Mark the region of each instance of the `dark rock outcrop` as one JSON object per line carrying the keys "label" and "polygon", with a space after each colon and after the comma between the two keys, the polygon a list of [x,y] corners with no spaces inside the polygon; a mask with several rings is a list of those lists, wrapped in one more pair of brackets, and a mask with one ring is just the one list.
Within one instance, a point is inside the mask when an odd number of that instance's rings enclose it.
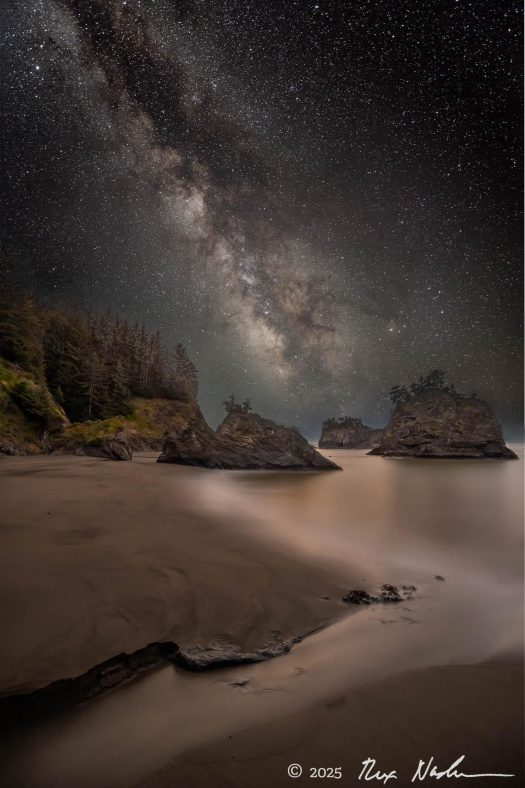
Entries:
{"label": "dark rock outcrop", "polygon": [[248,652],[243,651],[240,647],[232,644],[212,643],[205,646],[195,645],[184,648],[178,648],[170,658],[172,662],[186,670],[197,672],[224,667],[261,662],[289,652],[296,643],[300,642],[301,638],[285,639],[276,638],[257,650]]}
{"label": "dark rock outcrop", "polygon": [[73,424],[71,430],[64,430],[62,434],[56,437],[51,444],[51,450],[55,453],[70,454],[80,456],[90,456],[121,461],[130,461],[132,457],[132,449],[127,438],[127,433],[125,429],[118,427],[107,429],[107,423],[104,430],[89,437],[83,435],[95,424],[95,429],[105,422],[86,422],[79,424]]}
{"label": "dark rock outcrop", "polygon": [[239,410],[229,413],[215,433],[205,424],[194,424],[179,432],[168,436],[158,462],[187,464],[219,469],[316,469],[323,470],[338,469],[337,465],[320,454],[297,430],[278,425],[272,421],[251,413],[247,413]]}
{"label": "dark rock outcrop", "polygon": [[57,712],[106,693],[133,679],[142,672],[170,663],[190,672],[199,672],[231,666],[261,662],[289,652],[302,638],[298,637],[290,639],[275,638],[258,650],[246,652],[235,644],[223,643],[213,643],[203,646],[198,644],[181,647],[172,642],[154,642],[130,654],[122,653],[95,666],[78,677],[62,679],[34,691],[0,698],[0,719],[11,726],[16,721],[26,721]]}
{"label": "dark rock outcrop", "polygon": [[399,588],[390,584],[383,584],[378,594],[373,595],[362,589],[354,589],[350,591],[343,597],[343,601],[349,604],[360,605],[360,606],[378,603],[395,603],[413,599],[413,594],[417,589],[412,585],[408,586],[402,585]]}
{"label": "dark rock outcrop", "polygon": [[50,450],[57,453],[93,456],[117,460],[131,460],[134,451],[161,451],[167,434],[177,434],[192,426],[213,433],[206,423],[195,401],[137,397],[132,400],[132,412],[128,417],[116,416],[104,420],[80,422],[72,424],[50,439]]}
{"label": "dark rock outcrop", "polygon": [[466,398],[456,394],[438,389],[427,389],[405,402],[399,403],[395,408],[381,438],[380,445],[370,453],[385,456],[431,458],[470,458],[515,459],[516,455],[505,444],[500,426],[491,408],[486,402],[474,397]]}
{"label": "dark rock outcrop", "polygon": [[58,680],[42,688],[29,693],[9,696],[0,699],[0,717],[10,722],[16,719],[32,719],[41,715],[55,712],[105,693],[134,678],[140,673],[169,661],[176,654],[177,646],[170,642],[153,643],[130,654],[122,653],[99,664],[77,677]]}
{"label": "dark rock outcrop", "polygon": [[117,435],[114,439],[106,440],[96,441],[85,447],[84,453],[89,456],[94,456],[121,461],[128,461],[132,460],[132,450],[126,439],[125,434]]}
{"label": "dark rock outcrop", "polygon": [[0,455],[15,456],[18,452],[16,444],[0,435]]}
{"label": "dark rock outcrop", "polygon": [[379,444],[383,430],[369,427],[363,424],[360,419],[348,417],[344,419],[330,419],[323,422],[322,433],[319,442],[319,448],[335,448],[354,449],[371,448]]}

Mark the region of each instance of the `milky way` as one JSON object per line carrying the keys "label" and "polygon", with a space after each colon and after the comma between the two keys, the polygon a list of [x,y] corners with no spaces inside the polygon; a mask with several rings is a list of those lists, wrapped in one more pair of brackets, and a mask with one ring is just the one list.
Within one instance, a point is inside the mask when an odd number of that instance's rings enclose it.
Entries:
{"label": "milky way", "polygon": [[520,61],[521,7],[511,2],[288,2],[42,0],[4,4],[3,44],[5,129],[4,237],[12,270],[45,299],[114,311],[160,329],[168,345],[183,341],[200,370],[202,408],[213,424],[221,418],[221,401],[231,391],[250,398],[258,411],[316,437],[323,417],[348,413],[380,426],[388,416],[388,388],[440,365],[459,388],[486,396],[511,430],[519,422],[521,402]]}

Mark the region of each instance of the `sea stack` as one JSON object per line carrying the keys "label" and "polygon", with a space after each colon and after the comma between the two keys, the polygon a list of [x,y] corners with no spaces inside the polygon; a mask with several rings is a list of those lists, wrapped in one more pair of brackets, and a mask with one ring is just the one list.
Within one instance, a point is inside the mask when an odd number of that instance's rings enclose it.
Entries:
{"label": "sea stack", "polygon": [[347,449],[357,449],[372,448],[379,445],[382,433],[381,429],[372,428],[364,425],[360,418],[346,417],[342,417],[338,419],[331,418],[323,422],[322,429],[322,433],[319,442],[319,447],[323,448],[336,449],[340,448]]}
{"label": "sea stack", "polygon": [[389,423],[382,433],[380,445],[369,453],[385,456],[453,459],[457,458],[474,459],[517,459],[516,454],[505,445],[500,426],[490,406],[484,401],[474,396],[465,397],[455,392],[427,387],[406,401],[399,402],[392,413]]}
{"label": "sea stack", "polygon": [[282,426],[261,416],[238,409],[228,414],[215,433],[192,426],[166,438],[163,452],[157,462],[186,464],[218,469],[293,469],[338,470],[339,466],[323,456],[295,429]]}

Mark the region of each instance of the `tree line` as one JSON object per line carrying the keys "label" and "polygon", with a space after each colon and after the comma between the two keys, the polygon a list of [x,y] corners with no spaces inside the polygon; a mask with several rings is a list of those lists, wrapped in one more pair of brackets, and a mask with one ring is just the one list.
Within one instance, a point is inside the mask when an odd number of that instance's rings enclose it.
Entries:
{"label": "tree line", "polygon": [[[425,391],[431,389],[438,390],[449,393],[459,398],[465,398],[469,397],[475,399],[479,398],[475,392],[468,395],[460,393],[452,382],[447,382],[446,373],[442,369],[437,368],[429,372],[427,376],[420,375],[417,380],[407,385],[403,384],[394,386],[390,389],[389,398],[395,405],[409,401]],[[342,416],[340,417],[330,417],[323,422],[323,428],[333,428],[339,426],[349,426],[360,427],[364,426],[361,418]]]}
{"label": "tree line", "polygon": [[130,400],[133,396],[160,397],[190,401],[196,399],[199,385],[196,367],[180,342],[171,353],[163,345],[159,332],[149,332],[143,323],[131,323],[115,314],[84,314],[60,307],[42,308],[33,297],[5,291],[0,296],[0,355],[32,375],[37,382],[44,383],[72,421],[107,418],[116,415],[129,415],[132,409]]}
{"label": "tree line", "polygon": [[[390,389],[389,396],[390,400],[395,404],[407,402],[427,390],[431,389],[438,390],[452,394],[457,397],[466,398],[467,395],[460,393],[452,382],[447,382],[446,373],[442,370],[438,368],[433,370],[426,376],[420,375],[419,379],[408,385],[395,385]],[[474,392],[467,396],[471,398],[477,399],[477,394]]]}
{"label": "tree line", "polygon": [[362,419],[358,417],[341,416],[339,417],[330,417],[326,419],[323,423],[323,428],[331,428],[344,426],[347,427],[364,427]]}
{"label": "tree line", "polygon": [[223,403],[224,407],[227,414],[235,412],[241,412],[248,413],[253,410],[249,398],[245,398],[241,403],[237,401],[234,394],[232,392]]}

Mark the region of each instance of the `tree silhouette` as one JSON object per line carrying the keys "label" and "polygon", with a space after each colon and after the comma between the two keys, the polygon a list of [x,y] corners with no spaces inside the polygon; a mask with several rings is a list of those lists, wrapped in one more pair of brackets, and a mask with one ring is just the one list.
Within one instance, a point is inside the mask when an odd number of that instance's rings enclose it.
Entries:
{"label": "tree silhouette", "polygon": [[136,321],[132,326],[109,311],[104,314],[91,313],[86,315],[61,307],[43,308],[33,299],[4,286],[0,291],[0,356],[20,367],[32,376],[37,383],[44,383],[72,421],[106,418],[115,415],[128,415],[131,411],[131,398],[135,395],[188,400],[195,399],[198,391],[198,377],[196,368],[182,345],[177,345],[174,358],[169,356],[164,347],[159,332],[151,333]]}
{"label": "tree silhouette", "polygon": [[222,402],[228,415],[229,414],[240,409],[240,405],[237,402],[233,393]]}
{"label": "tree silhouette", "polygon": [[443,370],[436,368],[429,372],[426,376],[420,375],[417,381],[412,382],[408,385],[396,385],[391,388],[389,394],[390,400],[396,405],[400,403],[406,402],[427,390],[438,390],[450,393],[457,397],[463,396],[458,393],[454,384],[446,382],[446,374]]}
{"label": "tree silhouette", "polygon": [[177,379],[187,386],[192,396],[196,399],[199,385],[197,371],[195,366],[191,360],[182,344],[178,343],[175,350],[175,374]]}

